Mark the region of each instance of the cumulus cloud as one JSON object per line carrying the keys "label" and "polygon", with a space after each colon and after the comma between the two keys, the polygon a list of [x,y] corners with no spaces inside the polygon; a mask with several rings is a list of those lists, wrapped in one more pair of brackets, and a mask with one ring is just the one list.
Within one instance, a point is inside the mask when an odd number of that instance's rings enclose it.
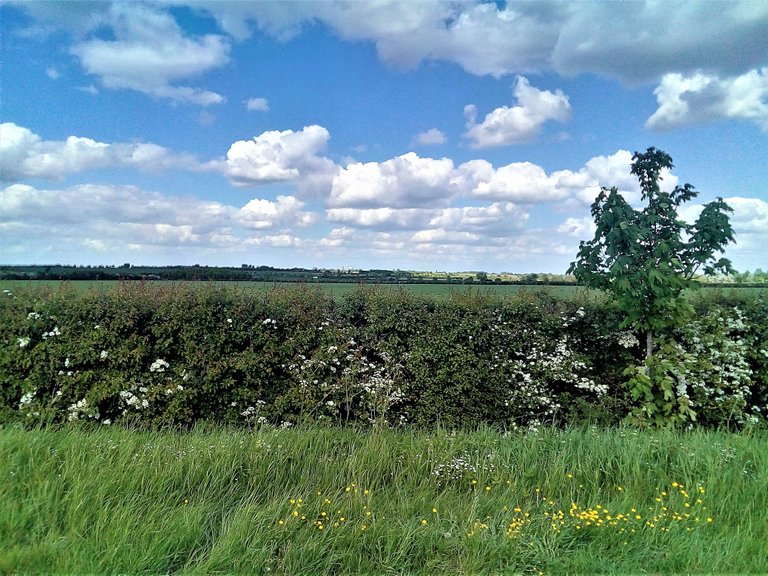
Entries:
{"label": "cumulus cloud", "polygon": [[249,111],[258,111],[265,112],[269,111],[269,106],[267,98],[254,97],[246,100],[246,109]]}
{"label": "cumulus cloud", "polygon": [[487,114],[482,123],[476,123],[477,109],[474,105],[466,106],[464,112],[467,119],[467,132],[463,135],[470,140],[471,148],[487,148],[511,145],[531,141],[536,137],[545,123],[550,120],[564,122],[570,118],[571,108],[568,97],[561,91],[551,92],[533,87],[525,77],[519,76],[516,80],[513,92],[518,104],[511,107],[505,106],[498,108]]}
{"label": "cumulus cloud", "polygon": [[[633,203],[639,200],[639,186],[636,179],[630,172],[632,154],[624,149],[609,156],[597,156],[591,159],[579,170],[561,170],[548,173],[540,166],[529,162],[518,162],[496,167],[485,160],[475,159],[457,166],[449,159],[422,158],[413,152],[381,162],[353,163],[340,170],[333,180],[328,198],[328,218],[335,222],[368,227],[393,226],[399,228],[412,228],[419,225],[425,212],[408,210],[446,208],[462,197],[526,205],[573,200],[590,205],[602,186],[611,187],[615,186]],[[677,184],[677,178],[665,170],[662,174],[662,187],[668,191]]]}
{"label": "cumulus cloud", "polygon": [[346,207],[369,208],[381,207],[400,208],[422,206],[447,205],[459,190],[453,161],[446,158],[441,159],[423,158],[411,152],[383,162],[353,163],[340,170],[333,180],[328,204],[333,207]]}
{"label": "cumulus cloud", "polygon": [[239,38],[246,38],[255,28],[279,38],[287,38],[300,33],[304,23],[322,22],[344,39],[373,41],[381,58],[395,67],[412,67],[427,59],[454,62],[471,74],[500,76],[524,72],[549,70],[568,75],[591,73],[617,78],[628,82],[649,81],[671,72],[687,74],[703,69],[717,75],[734,76],[764,65],[768,55],[768,5],[748,0],[729,2],[662,3],[649,1],[627,3],[595,2],[588,3],[524,2],[500,4],[475,1],[450,3],[438,1],[233,3],[202,0],[194,5],[211,13],[225,31]]}
{"label": "cumulus cloud", "polygon": [[248,238],[243,244],[248,247],[259,246],[264,246],[280,248],[299,248],[312,244],[309,241],[289,234],[277,234]]}
{"label": "cumulus cloud", "polygon": [[316,125],[308,126],[297,132],[291,130],[279,131],[268,131],[250,140],[237,141],[231,145],[222,169],[233,184],[240,187],[249,187],[278,182],[296,182],[308,189],[321,187],[329,182],[338,169],[331,159],[318,155],[325,148],[330,135],[324,127]]}
{"label": "cumulus cloud", "polygon": [[568,195],[568,191],[558,186],[556,180],[547,174],[540,166],[527,162],[519,162],[497,168],[489,180],[480,182],[473,191],[473,195],[477,197],[531,203],[563,199]]}
{"label": "cumulus cloud", "polygon": [[752,232],[756,232],[768,235],[768,202],[758,198],[730,197],[725,199],[726,202],[734,211],[730,218],[735,231]]}
{"label": "cumulus cloud", "polygon": [[[640,187],[636,176],[631,174],[632,153],[626,150],[620,150],[609,156],[596,156],[587,161],[584,166],[577,171],[563,170],[553,172],[549,177],[549,181],[559,194],[565,193],[569,197],[574,198],[584,204],[592,204],[602,187],[611,188],[615,186],[630,204],[637,204],[640,199]],[[678,178],[668,170],[664,169],[660,174],[661,182],[661,188],[668,191],[673,189],[678,183]]]}
{"label": "cumulus cloud", "polygon": [[17,181],[29,178],[40,178],[52,180],[60,180],[71,174],[87,170],[111,166],[136,168],[141,170],[152,171],[174,168],[196,169],[197,163],[192,156],[175,154],[166,148],[152,143],[102,143],[86,137],[70,136],[65,141],[47,141],[27,128],[11,123],[2,123],[0,127],[0,178],[5,181]]}
{"label": "cumulus cloud", "polygon": [[160,98],[206,106],[223,102],[224,97],[215,92],[195,87],[177,85],[178,81],[197,76],[227,63],[230,46],[226,38],[220,35],[209,34],[195,39],[185,35],[170,13],[145,3],[113,3],[102,17],[102,23],[109,27],[114,37],[109,39],[91,36],[81,39],[72,46],[71,53],[78,57],[86,72],[100,77],[104,87],[111,89],[131,89]]}
{"label": "cumulus cloud", "polygon": [[446,137],[444,133],[438,129],[433,128],[417,135],[412,141],[412,145],[426,146],[435,145],[440,145],[446,143]]}
{"label": "cumulus cloud", "polygon": [[594,237],[596,229],[593,219],[590,217],[586,217],[578,218],[570,217],[557,228],[557,232],[569,236],[580,239],[586,239]]}
{"label": "cumulus cloud", "polygon": [[316,214],[302,211],[304,203],[292,196],[278,196],[274,202],[266,199],[254,199],[241,208],[237,216],[237,221],[244,227],[258,230],[275,228],[297,226],[304,227],[313,224],[317,219]]}
{"label": "cumulus cloud", "polygon": [[654,92],[659,105],[658,110],[646,121],[646,127],[661,130],[669,129],[684,125],[729,118],[751,121],[757,123],[763,131],[768,132],[768,68],[762,68],[739,76],[722,79],[712,75],[697,73],[687,76],[678,73],[668,74],[663,77],[661,83]]}
{"label": "cumulus cloud", "polygon": [[218,202],[167,196],[159,193],[144,191],[134,186],[121,186],[86,184],[55,190],[41,190],[25,184],[13,184],[0,192],[0,212],[4,221],[18,221],[28,223],[38,223],[44,226],[84,226],[83,232],[92,226],[113,226],[117,229],[129,225],[155,225],[176,227],[188,226],[197,233],[205,233],[224,225],[232,219],[236,212],[234,208]]}
{"label": "cumulus cloud", "polygon": [[[68,250],[74,255],[85,250],[117,254],[121,259],[125,249],[148,250],[162,249],[175,250],[194,248],[203,251],[225,250],[230,253],[255,245],[272,246],[285,245],[298,246],[298,241],[286,241],[297,236],[293,229],[303,229],[316,221],[316,215],[303,210],[303,203],[291,196],[280,196],[274,200],[255,199],[240,207],[219,202],[146,191],[134,186],[84,184],[60,189],[40,189],[24,184],[13,184],[0,190],[0,224],[6,248],[17,253],[29,252],[35,254]],[[50,244],[50,238],[56,238],[55,246]]]}
{"label": "cumulus cloud", "polygon": [[417,208],[399,208],[381,207],[379,208],[333,208],[326,210],[326,216],[329,222],[365,228],[410,229],[415,229],[427,224],[435,212],[434,210]]}

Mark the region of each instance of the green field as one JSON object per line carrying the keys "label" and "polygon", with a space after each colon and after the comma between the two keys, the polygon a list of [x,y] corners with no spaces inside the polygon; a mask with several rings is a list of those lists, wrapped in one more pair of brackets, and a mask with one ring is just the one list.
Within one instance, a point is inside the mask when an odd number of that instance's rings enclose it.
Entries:
{"label": "green field", "polygon": [[105,427],[95,429],[32,430],[0,428],[0,571],[7,573],[138,573],[359,574],[768,573],[765,543],[768,532],[768,508],[763,504],[768,485],[768,438],[765,431],[739,435],[708,431],[690,432],[576,429],[505,434],[489,430],[463,433],[433,432],[366,432],[338,429],[166,432],[145,432]]}
{"label": "green field", "polygon": [[[440,298],[447,298],[455,294],[464,295],[468,294],[494,297],[502,297],[523,292],[545,292],[557,298],[594,298],[597,293],[576,285],[518,284],[483,285],[471,286],[460,284],[380,284],[328,283],[323,282],[305,285],[317,287],[337,295],[344,295],[364,285],[387,290],[405,290],[415,295]],[[61,281],[53,280],[0,280],[0,290],[25,291],[32,289],[57,290],[63,288],[85,291],[92,290],[110,290],[118,286],[121,282],[106,280]],[[297,286],[297,283],[283,283],[236,281],[219,282],[199,281],[178,282],[162,281],[148,281],[149,284],[166,285],[180,285],[205,286],[216,285],[242,289],[267,290],[282,286]],[[703,289],[707,294],[716,291],[725,295],[732,294],[752,294],[757,295],[768,292],[768,287],[730,287],[708,286]]]}
{"label": "green field", "polygon": [[[583,288],[576,286],[550,285],[490,285],[470,286],[459,284],[364,284],[368,286],[375,286],[387,290],[405,290],[417,295],[448,297],[452,294],[468,293],[495,296],[511,295],[524,291],[545,291],[557,297],[574,297],[585,292]],[[102,281],[8,280],[0,281],[0,290],[6,289],[14,291],[33,289],[58,289],[64,287],[82,291],[112,289],[118,286],[121,282],[108,280]],[[266,290],[279,286],[297,286],[297,283],[283,283],[236,281],[219,282],[193,281],[186,282],[148,281],[148,283],[162,285],[178,284],[206,286],[215,285],[244,289]],[[340,295],[351,292],[362,285],[355,283],[324,283],[306,284]]]}

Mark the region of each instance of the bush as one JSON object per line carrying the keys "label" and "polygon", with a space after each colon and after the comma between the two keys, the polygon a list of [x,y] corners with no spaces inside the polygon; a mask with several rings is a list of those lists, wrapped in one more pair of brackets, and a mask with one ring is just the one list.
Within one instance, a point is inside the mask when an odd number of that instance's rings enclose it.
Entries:
{"label": "bush", "polygon": [[[618,329],[622,318],[616,307],[586,292],[575,300],[556,299],[545,293],[522,292],[512,298],[492,298],[476,291],[456,292],[444,301],[420,297],[404,290],[361,286],[341,298],[308,286],[277,287],[265,292],[214,285],[125,283],[112,291],[79,292],[65,287],[54,292],[3,293],[0,302],[0,419],[37,423],[92,422],[185,427],[204,420],[246,426],[324,423],[329,425],[473,427],[483,423],[507,428],[592,421],[610,425],[629,415],[659,424],[696,422],[709,426],[738,426],[764,421],[768,387],[768,305],[763,297],[717,304],[717,298],[698,297],[699,319],[674,335],[651,365],[646,365],[635,333]],[[643,376],[651,370],[667,381],[671,397],[655,406],[643,392]]]}

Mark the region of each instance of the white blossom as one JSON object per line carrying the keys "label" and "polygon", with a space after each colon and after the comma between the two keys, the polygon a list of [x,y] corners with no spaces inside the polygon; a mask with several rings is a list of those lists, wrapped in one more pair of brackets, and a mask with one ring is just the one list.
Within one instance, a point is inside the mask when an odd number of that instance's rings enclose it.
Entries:
{"label": "white blossom", "polygon": [[156,359],[149,368],[150,372],[164,372],[170,365],[168,362],[162,359]]}

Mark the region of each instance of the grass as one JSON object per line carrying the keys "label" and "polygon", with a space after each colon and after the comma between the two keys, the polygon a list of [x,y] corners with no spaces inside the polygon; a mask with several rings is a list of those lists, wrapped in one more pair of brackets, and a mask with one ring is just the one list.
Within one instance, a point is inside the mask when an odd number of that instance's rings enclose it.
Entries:
{"label": "grass", "polygon": [[491,430],[462,433],[405,431],[363,433],[348,429],[161,432],[104,429],[23,430],[5,427],[0,432],[0,572],[121,573],[428,574],[589,573],[768,573],[765,543],[768,532],[768,508],[763,504],[768,488],[768,434],[760,431],[738,435],[708,431],[689,432],[579,429],[505,435]]}
{"label": "grass", "polygon": [[[459,284],[375,284],[383,290],[405,290],[419,296],[447,298],[456,293],[461,294],[469,292],[476,294],[500,297],[516,294],[520,292],[535,292],[544,291],[556,297],[569,298],[577,297],[585,292],[583,288],[573,285],[482,285],[474,286]],[[63,287],[84,291],[95,290],[110,290],[116,288],[121,282],[110,280],[59,281],[55,280],[0,280],[0,290],[7,289],[15,293],[22,293],[27,290],[45,289],[54,291]],[[220,282],[200,281],[177,282],[155,281],[147,281],[152,284],[167,285],[187,285],[203,287],[213,284],[248,290],[269,290],[277,286],[296,286],[301,283],[286,283],[235,281]],[[359,287],[359,283],[338,283],[324,282],[311,285],[339,296],[345,295]]]}
{"label": "grass", "polygon": [[[533,293],[544,292],[554,297],[563,299],[596,298],[602,297],[599,292],[591,291],[577,285],[515,284],[496,285],[492,284],[475,286],[459,284],[381,284],[376,286],[383,290],[405,290],[417,296],[439,299],[446,299],[456,294],[463,295],[471,294],[496,298],[510,297],[522,293]],[[114,290],[121,281],[105,280],[60,281],[56,280],[0,280],[0,290],[9,290],[15,294],[22,294],[26,292],[55,291],[66,288],[82,291]],[[239,281],[216,282],[206,281],[157,282],[148,280],[148,283],[164,286],[171,285],[188,285],[196,287],[206,287],[217,285],[246,290],[266,291],[279,286],[297,286],[297,283],[282,283]],[[724,287],[713,285],[708,287],[700,294],[713,295],[725,295],[758,297],[768,291],[766,287]],[[310,284],[338,296],[346,295],[359,287],[357,283],[324,283]]]}

